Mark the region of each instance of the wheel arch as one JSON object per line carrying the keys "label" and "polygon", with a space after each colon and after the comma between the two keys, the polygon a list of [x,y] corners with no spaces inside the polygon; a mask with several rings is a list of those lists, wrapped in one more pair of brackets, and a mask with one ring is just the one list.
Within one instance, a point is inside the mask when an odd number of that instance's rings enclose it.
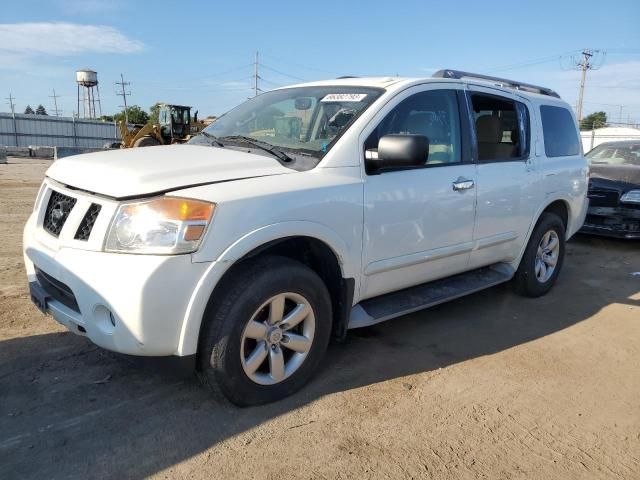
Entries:
{"label": "wheel arch", "polygon": [[281,255],[299,261],[308,266],[320,276],[327,286],[331,295],[333,310],[333,336],[340,339],[344,337],[357,280],[356,272],[358,267],[348,260],[354,258],[349,252],[346,244],[340,237],[325,226],[311,222],[289,222],[292,224],[279,224],[259,229],[241,238],[228,248],[210,265],[193,294],[186,312],[176,354],[181,356],[195,354],[197,350],[201,327],[210,299],[228,276],[246,260],[261,255]]}
{"label": "wheel arch", "polygon": [[543,214],[548,212],[553,213],[559,216],[563,222],[566,234],[570,233],[571,221],[571,205],[568,199],[561,197],[549,198],[539,209],[534,217],[535,221],[532,222],[527,233],[526,238],[522,245],[520,252],[516,261],[512,264],[515,269],[517,269],[521,261],[532,234],[540,219]]}

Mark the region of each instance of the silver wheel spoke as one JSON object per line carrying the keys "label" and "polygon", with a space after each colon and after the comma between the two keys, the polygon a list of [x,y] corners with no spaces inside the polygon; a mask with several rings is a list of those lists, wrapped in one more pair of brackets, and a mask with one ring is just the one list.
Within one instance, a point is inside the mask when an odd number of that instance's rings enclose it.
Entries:
{"label": "silver wheel spoke", "polygon": [[268,354],[268,350],[266,342],[263,341],[258,343],[251,355],[246,359],[245,364],[245,368],[248,373],[253,374],[260,366],[265,360]]}
{"label": "silver wheel spoke", "polygon": [[546,265],[552,267],[556,265],[557,261],[557,259],[553,256],[549,255],[545,257],[544,261]]}
{"label": "silver wheel spoke", "polygon": [[273,325],[282,321],[284,315],[285,299],[285,295],[281,294],[274,298],[271,302],[269,308],[269,324]]}
{"label": "silver wheel spoke", "polygon": [[294,351],[301,353],[305,353],[308,352],[311,346],[311,341],[307,337],[300,335],[287,333],[284,337],[282,344],[282,346]]}
{"label": "silver wheel spoke", "polygon": [[543,250],[546,249],[549,242],[549,238],[551,234],[551,231],[548,231],[543,237],[541,241],[540,246]]}
{"label": "silver wheel spoke", "polygon": [[278,347],[269,350],[269,357],[270,371],[272,379],[277,382],[283,380],[285,376],[285,372],[284,357],[282,350]]}
{"label": "silver wheel spoke", "polygon": [[558,244],[558,238],[554,235],[549,242],[545,248],[547,249],[545,250],[551,251],[555,249]]}
{"label": "silver wheel spoke", "polygon": [[535,266],[535,273],[537,277],[540,277],[541,265],[541,261],[538,259],[536,259]]}
{"label": "silver wheel spoke", "polygon": [[310,310],[307,304],[298,304],[287,316],[282,322],[282,328],[286,330],[290,329],[294,327],[300,323],[309,314]]}
{"label": "silver wheel spoke", "polygon": [[544,262],[541,262],[540,267],[540,278],[543,282],[546,281],[547,269],[547,267]]}
{"label": "silver wheel spoke", "polygon": [[268,330],[267,326],[263,323],[252,320],[247,326],[245,332],[245,336],[249,338],[257,340],[261,340],[265,338]]}

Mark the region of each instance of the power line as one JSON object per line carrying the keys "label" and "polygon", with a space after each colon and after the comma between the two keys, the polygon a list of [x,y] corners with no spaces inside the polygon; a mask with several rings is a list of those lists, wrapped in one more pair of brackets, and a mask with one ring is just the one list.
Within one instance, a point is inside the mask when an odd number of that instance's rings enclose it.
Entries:
{"label": "power line", "polygon": [[58,109],[57,104],[57,98],[59,98],[61,96],[56,94],[55,89],[53,89],[53,95],[50,95],[49,98],[53,98],[54,105],[53,114],[57,117],[61,115],[62,111]]}
{"label": "power line", "polygon": [[116,91],[116,95],[123,97],[123,103],[125,118],[125,124],[129,124],[128,116],[127,101],[126,97],[131,95],[131,92],[126,92],[125,87],[129,86],[131,82],[125,82],[123,75],[121,72],[121,82],[115,82],[116,85],[120,85],[121,89],[121,93],[117,92]]}
{"label": "power line", "polygon": [[303,69],[316,71],[332,75],[333,76],[338,76],[343,74],[337,72],[325,70],[315,67],[313,67],[291,62],[288,60],[283,59],[270,54],[264,55],[263,56],[269,57],[285,65],[293,66],[299,68],[303,68]]}
{"label": "power line", "polygon": [[307,80],[297,76],[285,73],[267,65],[263,64],[261,64],[262,67],[277,74],[297,80],[305,82],[309,80]]}

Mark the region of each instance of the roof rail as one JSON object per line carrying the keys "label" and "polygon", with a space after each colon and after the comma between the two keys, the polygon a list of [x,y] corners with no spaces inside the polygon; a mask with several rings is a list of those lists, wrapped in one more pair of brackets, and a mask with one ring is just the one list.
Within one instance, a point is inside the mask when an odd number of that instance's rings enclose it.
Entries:
{"label": "roof rail", "polygon": [[343,75],[345,76],[340,76],[335,79],[348,79],[359,78],[358,76],[348,75]]}
{"label": "roof rail", "polygon": [[444,78],[455,79],[470,78],[489,81],[497,83],[501,85],[524,91],[542,94],[558,98],[561,98],[556,92],[548,88],[538,86],[517,81],[502,78],[450,69],[444,69],[436,72],[431,76],[435,78]]}

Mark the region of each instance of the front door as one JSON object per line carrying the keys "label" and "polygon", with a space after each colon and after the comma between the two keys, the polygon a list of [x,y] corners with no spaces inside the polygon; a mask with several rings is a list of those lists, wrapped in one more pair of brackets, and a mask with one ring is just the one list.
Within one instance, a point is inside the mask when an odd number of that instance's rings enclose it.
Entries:
{"label": "front door", "polygon": [[465,96],[452,85],[431,85],[410,88],[384,108],[363,134],[363,149],[376,148],[379,138],[387,134],[423,134],[429,139],[429,154],[423,166],[365,174],[364,199],[363,279],[361,298],[367,298],[454,274],[466,270],[472,245],[476,195],[476,168],[470,157],[467,138],[468,124],[459,112]]}

